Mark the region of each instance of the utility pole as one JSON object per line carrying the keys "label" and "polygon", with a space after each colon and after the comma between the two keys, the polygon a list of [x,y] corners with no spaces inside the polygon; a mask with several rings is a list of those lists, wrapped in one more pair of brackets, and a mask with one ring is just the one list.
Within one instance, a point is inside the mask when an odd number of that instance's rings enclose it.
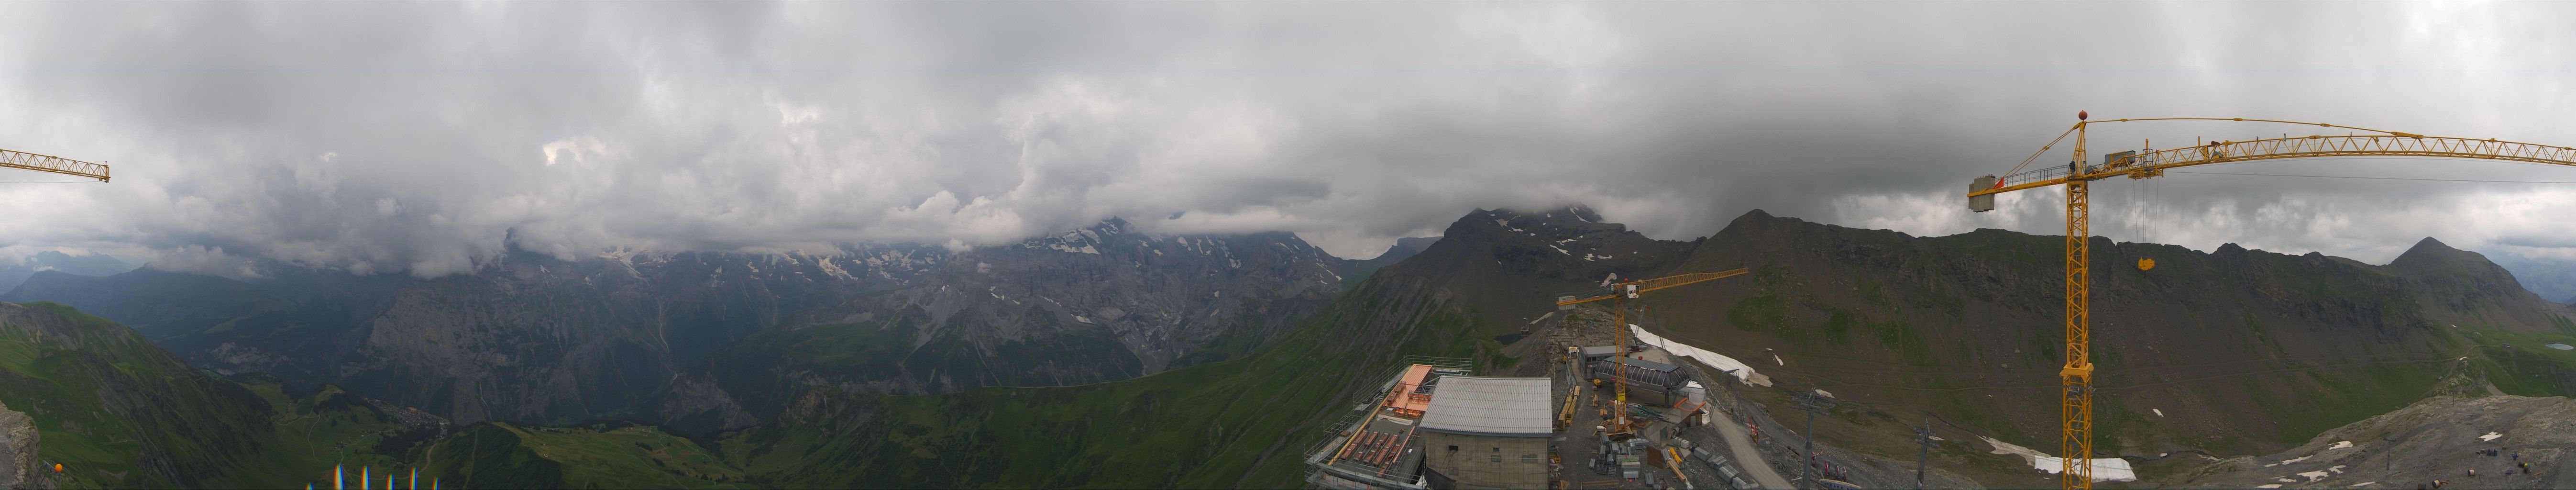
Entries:
{"label": "utility pole", "polygon": [[2393,474],[2394,442],[2396,436],[2392,434],[2393,435],[2383,436],[2383,440],[2386,444],[2382,444],[2383,459],[2383,472]]}
{"label": "utility pole", "polygon": [[1800,394],[1796,399],[1797,408],[1808,413],[1805,448],[1803,456],[1805,465],[1803,484],[1811,488],[1817,487],[1814,472],[1817,458],[1813,450],[1815,437],[1814,420],[1818,413],[1828,411],[1835,405],[1831,400],[1817,395],[1812,389],[1808,392]]}
{"label": "utility pole", "polygon": [[1918,466],[1916,490],[1924,489],[1925,469],[1928,463],[1928,449],[1932,436],[1930,420],[1927,418],[1923,426],[1914,428],[1919,438],[1920,447],[1918,455]]}

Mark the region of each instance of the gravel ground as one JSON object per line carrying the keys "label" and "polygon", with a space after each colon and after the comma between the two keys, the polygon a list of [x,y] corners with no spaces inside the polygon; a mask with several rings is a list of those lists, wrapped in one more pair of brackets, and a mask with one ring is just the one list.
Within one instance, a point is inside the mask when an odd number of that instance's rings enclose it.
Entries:
{"label": "gravel ground", "polygon": [[[1739,421],[1751,418],[1761,429],[1762,438],[1758,445],[1768,462],[1785,477],[1796,479],[1805,474],[1798,455],[1805,442],[1798,431],[1773,418],[1763,406],[1733,398],[1731,390],[1719,390],[1719,404],[1726,406],[1720,413]],[[1898,459],[1844,450],[1820,441],[1815,446],[1819,459],[1842,473],[1838,479],[1866,488],[1915,488],[1916,460]],[[1924,488],[1984,488],[1982,484],[1934,466],[1926,471]],[[1692,366],[1693,376],[1704,385],[1718,386],[1696,366]],[[1791,413],[1788,422],[1803,423],[1804,413]],[[1709,443],[1723,443],[1712,431],[1704,434]],[[1819,477],[1830,478],[1823,470],[1818,469]]]}
{"label": "gravel ground", "polygon": [[[2576,488],[2576,475],[2566,471],[2563,465],[2576,462],[2576,402],[2564,397],[2537,398],[2505,395],[2476,397],[2446,396],[2424,400],[2401,410],[2328,431],[2300,447],[2268,456],[2227,458],[2213,463],[2202,457],[2176,458],[2202,467],[2182,472],[2179,481],[2157,486],[2193,488],[2300,488],[2375,489],[2408,488],[2444,479],[2443,489],[2501,489]],[[2520,462],[2530,463],[2531,473],[2521,472]],[[2481,437],[2491,433],[2499,436],[2483,441]],[[2481,453],[2495,449],[2495,457]]]}

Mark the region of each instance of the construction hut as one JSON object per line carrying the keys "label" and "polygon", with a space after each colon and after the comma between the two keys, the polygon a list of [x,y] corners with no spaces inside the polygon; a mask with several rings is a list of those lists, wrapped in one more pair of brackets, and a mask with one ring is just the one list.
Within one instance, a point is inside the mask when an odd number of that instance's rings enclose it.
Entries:
{"label": "construction hut", "polygon": [[1512,489],[1545,488],[1548,484],[1548,461],[1545,456],[1553,428],[1550,403],[1551,378],[1444,376],[1420,423],[1426,476],[1431,489]]}
{"label": "construction hut", "polygon": [[1679,428],[1693,427],[1707,422],[1706,412],[1709,399],[1706,388],[1694,381],[1686,381],[1683,387],[1672,392],[1676,394],[1670,408],[1657,410],[1663,420]]}
{"label": "construction hut", "polygon": [[[1653,405],[1671,406],[1682,399],[1679,390],[1687,379],[1687,375],[1676,365],[1635,358],[1629,358],[1624,361],[1629,385],[1629,398],[1631,402]],[[1589,378],[1606,384],[1616,382],[1611,376],[1620,369],[1619,359],[1605,359],[1593,362],[1588,374]]]}

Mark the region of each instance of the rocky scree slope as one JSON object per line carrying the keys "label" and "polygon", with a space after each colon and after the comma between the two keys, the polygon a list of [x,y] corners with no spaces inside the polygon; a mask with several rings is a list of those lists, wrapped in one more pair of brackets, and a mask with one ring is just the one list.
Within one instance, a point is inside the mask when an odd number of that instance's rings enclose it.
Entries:
{"label": "rocky scree slope", "polygon": [[[2576,488],[2576,473],[2567,472],[2569,463],[2576,463],[2576,402],[2563,397],[2445,395],[2427,399],[2400,410],[2324,432],[2296,448],[2266,455],[2233,457],[2215,461],[2194,457],[2150,464],[2178,466],[2170,480],[2140,482],[2144,485],[2171,488],[2249,488],[2272,484],[2274,488],[2400,488],[2428,483],[2433,479],[2449,480],[2445,488]],[[2520,463],[2528,463],[2533,471],[2523,472]],[[2479,476],[2466,475],[2473,468]],[[2497,451],[2493,457],[2481,451]]]}

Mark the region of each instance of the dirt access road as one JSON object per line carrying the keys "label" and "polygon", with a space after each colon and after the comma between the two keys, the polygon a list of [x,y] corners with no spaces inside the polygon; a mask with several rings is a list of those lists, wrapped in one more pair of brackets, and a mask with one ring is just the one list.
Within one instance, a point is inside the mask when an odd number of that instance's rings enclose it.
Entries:
{"label": "dirt access road", "polygon": [[1790,489],[1795,488],[1766,461],[1754,445],[1744,426],[1730,416],[1718,417],[1722,420],[1711,425],[1724,437],[1733,456],[1733,460],[1741,463],[1736,465],[1758,484],[1764,488],[1777,489]]}

